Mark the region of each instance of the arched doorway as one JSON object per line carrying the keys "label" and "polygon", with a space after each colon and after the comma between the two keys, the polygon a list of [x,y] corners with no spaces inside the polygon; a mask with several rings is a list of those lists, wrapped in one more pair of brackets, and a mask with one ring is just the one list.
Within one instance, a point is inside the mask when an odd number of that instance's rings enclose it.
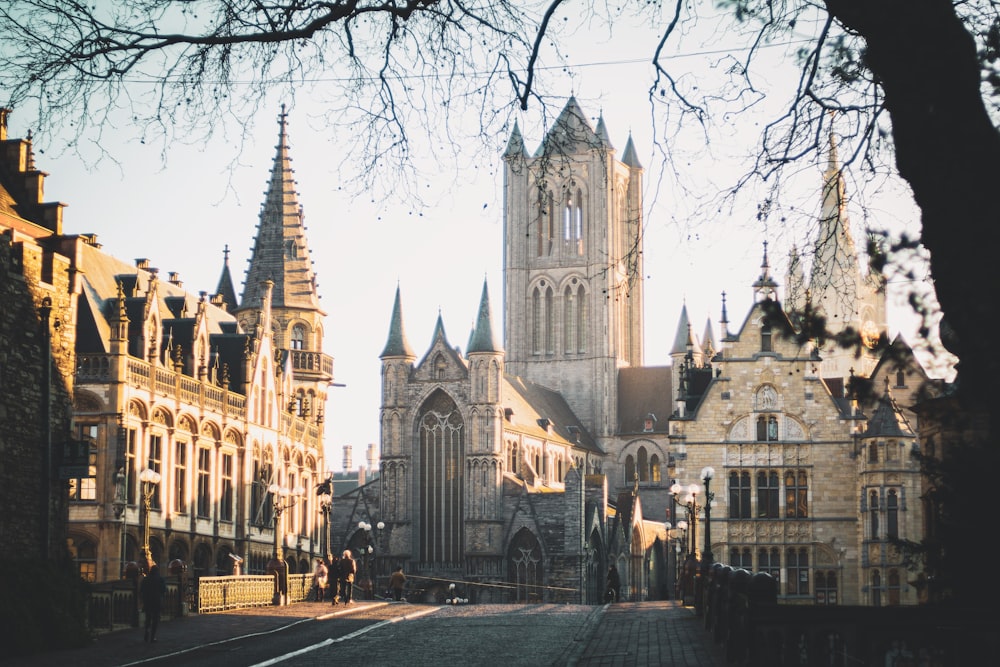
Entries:
{"label": "arched doorway", "polygon": [[587,563],[586,586],[584,603],[595,604],[600,604],[603,600],[607,574],[607,558],[602,540],[599,531],[595,528],[590,535],[587,547]]}
{"label": "arched doorway", "polygon": [[192,575],[197,579],[203,576],[212,576],[213,561],[211,548],[206,543],[200,543],[195,547],[193,559]]}
{"label": "arched doorway", "polygon": [[508,549],[508,581],[514,585],[511,596],[513,602],[541,602],[545,596],[542,584],[544,577],[542,554],[541,546],[534,534],[526,528],[522,528],[517,532],[512,540]]}

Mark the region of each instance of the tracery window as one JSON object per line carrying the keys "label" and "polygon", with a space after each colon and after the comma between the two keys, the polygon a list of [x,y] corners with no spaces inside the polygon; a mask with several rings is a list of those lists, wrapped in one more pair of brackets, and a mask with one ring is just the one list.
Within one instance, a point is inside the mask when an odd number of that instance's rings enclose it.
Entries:
{"label": "tracery window", "polygon": [[788,549],[786,555],[787,560],[786,564],[788,576],[786,586],[786,594],[791,595],[809,595],[809,583],[808,552],[806,547],[793,548]]}
{"label": "tracery window", "polygon": [[808,477],[805,470],[790,470],[785,472],[785,487],[786,501],[785,514],[786,518],[804,518],[808,517],[807,505],[808,493]]}
{"label": "tracery window", "polygon": [[896,489],[890,489],[887,494],[886,512],[887,524],[887,537],[890,539],[897,539],[899,536],[899,518],[898,514],[899,510],[898,495]]}
{"label": "tracery window", "polygon": [[751,479],[750,472],[746,471],[731,471],[729,475],[729,518],[738,519],[749,519],[751,516]]}
{"label": "tracery window", "polygon": [[816,582],[815,587],[816,603],[819,605],[836,605],[838,602],[838,592],[837,575],[835,571],[818,571],[815,575]]}
{"label": "tracery window", "polygon": [[421,518],[419,538],[419,551],[421,562],[457,565],[462,562],[463,520],[462,509],[463,485],[462,464],[465,446],[463,421],[460,412],[452,399],[442,392],[437,392],[428,399],[420,414],[419,423],[420,483],[419,509]]}
{"label": "tracery window", "polygon": [[758,505],[757,518],[775,519],[779,518],[779,495],[780,491],[778,473],[775,471],[759,471],[757,474],[757,495]]}

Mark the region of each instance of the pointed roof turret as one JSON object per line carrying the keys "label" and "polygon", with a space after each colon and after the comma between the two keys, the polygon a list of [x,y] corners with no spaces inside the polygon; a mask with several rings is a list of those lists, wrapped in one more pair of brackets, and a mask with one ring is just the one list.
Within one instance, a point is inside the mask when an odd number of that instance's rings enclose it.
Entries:
{"label": "pointed roof turret", "polygon": [[794,244],[789,253],[789,268],[786,276],[785,303],[786,309],[793,311],[801,310],[804,306],[806,289],[804,273],[800,255]]}
{"label": "pointed roof turret", "polygon": [[387,342],[379,358],[394,357],[402,357],[415,358],[407,340],[403,323],[401,304],[401,295],[399,286],[397,286]]}
{"label": "pointed roof turret", "polygon": [[715,339],[711,320],[709,317],[706,322],[705,330],[702,339],[701,345],[706,357],[706,361],[712,358],[718,350],[718,346]]}
{"label": "pointed roof turret", "polygon": [[776,300],[777,294],[777,284],[770,275],[767,249],[768,241],[763,241],[763,258],[761,266],[761,274],[757,280],[753,283],[754,293],[757,300],[773,299]]}
{"label": "pointed roof turret", "polygon": [[638,158],[631,133],[630,132],[622,158],[622,162],[626,165],[632,168],[641,169],[642,166]]}
{"label": "pointed roof turret", "polygon": [[489,300],[487,281],[484,279],[482,295],[475,328],[467,350],[467,354],[478,352],[501,352],[501,347],[494,336]]}
{"label": "pointed roof turret", "polygon": [[607,148],[588,122],[575,97],[571,96],[550,130],[536,152],[535,157],[541,157],[547,155],[568,155],[586,152],[593,149]]}
{"label": "pointed roof turret", "polygon": [[727,340],[732,336],[728,328],[729,321],[728,319],[726,299],[726,293],[724,290],[721,294],[722,305],[721,310],[720,329],[723,340]]}
{"label": "pointed roof turret", "polygon": [[527,157],[527,153],[517,120],[516,120],[505,151],[503,156],[504,158],[523,157]]}
{"label": "pointed roof turret", "polygon": [[687,347],[690,336],[690,322],[685,302],[682,307],[682,311],[680,317],[677,330],[672,348],[670,354],[674,355],[678,354],[683,355],[687,353]]}
{"label": "pointed roof turret", "polygon": [[610,140],[609,134],[603,116],[603,110],[599,116],[595,132],[595,133],[604,145],[606,148],[613,149],[613,146]]}
{"label": "pointed roof turret", "polygon": [[229,251],[228,243],[224,248],[224,265],[215,293],[220,297],[223,304],[228,312],[234,312],[238,306],[238,302],[235,291],[234,284],[230,270],[229,263]]}
{"label": "pointed roof turret", "polygon": [[884,394],[880,397],[879,403],[868,422],[863,438],[912,438],[916,437],[906,418],[891,394],[888,377],[886,377]]}
{"label": "pointed roof turret", "polygon": [[273,280],[272,305],[276,308],[291,308],[320,311],[320,307],[310,253],[306,241],[302,210],[298,200],[290,157],[287,130],[287,115],[283,104],[279,118],[279,139],[272,167],[267,191],[261,208],[257,234],[245,282],[240,309],[259,308],[261,300],[260,285],[266,280]]}

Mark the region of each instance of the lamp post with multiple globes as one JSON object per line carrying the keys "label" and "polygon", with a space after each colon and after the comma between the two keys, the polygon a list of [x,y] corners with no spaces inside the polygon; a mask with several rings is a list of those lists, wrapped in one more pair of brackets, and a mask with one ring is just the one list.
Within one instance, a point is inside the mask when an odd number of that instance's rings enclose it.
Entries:
{"label": "lamp post with multiple globes", "polygon": [[303,497],[305,490],[300,486],[292,490],[274,483],[268,487],[273,499],[274,533],[274,553],[273,558],[268,564],[268,571],[275,575],[275,587],[272,602],[275,606],[287,604],[288,598],[288,566],[284,558],[284,549],[282,543],[281,518],[285,510],[291,508]]}
{"label": "lamp post with multiple globes", "polygon": [[370,586],[368,593],[369,599],[373,598],[375,590],[377,590],[377,545],[378,537],[385,526],[384,522],[379,521],[374,527],[378,532],[374,539],[372,535],[373,525],[364,521],[360,521],[358,525],[359,529],[364,531],[366,541],[365,545],[362,549],[362,554],[363,560],[362,564],[365,569],[364,575],[366,580]]}

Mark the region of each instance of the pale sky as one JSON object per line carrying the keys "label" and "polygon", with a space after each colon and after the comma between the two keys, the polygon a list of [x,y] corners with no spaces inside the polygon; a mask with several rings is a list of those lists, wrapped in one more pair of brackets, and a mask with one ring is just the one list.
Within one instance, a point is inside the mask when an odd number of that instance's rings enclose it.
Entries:
{"label": "pale sky", "polygon": [[[428,206],[422,208],[350,197],[340,185],[351,176],[335,173],[336,129],[316,125],[319,112],[306,92],[289,108],[289,144],[322,304],[327,313],[324,351],[334,358],[335,380],[347,386],[330,390],[325,420],[328,468],[341,470],[343,445],[353,445],[355,466],[362,463],[367,444],[379,441],[380,361],[396,286],[401,286],[405,330],[418,359],[427,350],[439,311],[450,342],[464,350],[476,315],[483,279],[488,279],[495,325],[502,330],[502,165],[499,149],[492,164],[475,165],[426,184]],[[781,233],[783,224],[772,220],[766,234],[756,219],[756,201],[750,192],[734,208],[706,213],[694,200],[706,200],[747,165],[738,156],[752,150],[762,116],[739,117],[716,137],[711,151],[699,150],[700,135],[679,138],[693,147],[689,156],[678,150],[676,167],[700,187],[683,195],[662,171],[655,151],[648,94],[650,67],[640,59],[652,52],[655,36],[639,32],[631,40],[615,35],[611,52],[605,35],[582,40],[572,68],[548,74],[545,94],[562,98],[552,102],[555,114],[573,93],[594,124],[602,112],[619,159],[630,132],[645,172],[645,364],[666,364],[682,306],[686,303],[696,333],[700,336],[709,317],[719,337],[720,293],[726,291],[731,330],[737,330],[752,301],[751,284],[760,273],[762,242],[768,239],[772,271],[782,285],[788,248],[808,233],[802,223],[819,210],[822,162],[801,170],[796,181],[799,225],[793,233]],[[65,233],[95,233],[106,252],[126,260],[143,257],[163,275],[176,270],[189,292],[214,292],[222,267],[223,249],[228,243],[232,270],[239,295],[274,154],[280,98],[253,122],[252,141],[239,152],[239,166],[232,168],[234,148],[222,135],[202,146],[171,145],[163,158],[158,147],[133,141],[130,130],[106,130],[101,141],[118,163],[87,164],[55,147],[36,146],[36,166],[47,172],[46,200],[66,202]],[[919,230],[919,216],[904,186],[885,188],[865,201],[870,216],[893,229]],[[916,344],[915,323],[898,296],[901,284],[890,290],[890,334],[901,332],[911,344]],[[534,152],[542,139],[537,106],[518,118],[528,152]],[[10,137],[24,137],[28,129],[15,110],[10,119]],[[852,201],[855,241],[863,249],[862,216]],[[686,68],[697,66],[694,56],[676,61]]]}

